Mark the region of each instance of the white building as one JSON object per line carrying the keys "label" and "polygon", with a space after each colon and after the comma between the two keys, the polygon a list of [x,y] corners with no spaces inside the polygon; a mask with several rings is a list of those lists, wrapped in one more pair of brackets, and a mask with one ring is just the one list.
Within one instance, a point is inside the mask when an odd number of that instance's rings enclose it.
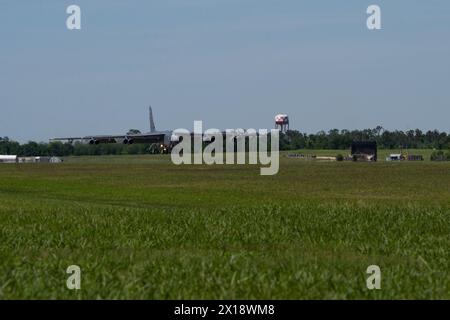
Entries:
{"label": "white building", "polygon": [[18,159],[18,163],[35,163],[36,161],[36,157],[19,157]]}
{"label": "white building", "polygon": [[54,157],[36,156],[33,156],[29,157],[19,157],[17,161],[19,163],[61,163],[62,161],[62,159],[58,157]]}
{"label": "white building", "polygon": [[0,155],[0,163],[16,163],[17,161],[17,156],[15,155]]}
{"label": "white building", "polygon": [[386,159],[386,161],[401,161],[402,159],[402,155],[400,154],[390,154]]}
{"label": "white building", "polygon": [[62,163],[63,161],[61,158],[57,157],[51,157],[49,161],[51,163]]}

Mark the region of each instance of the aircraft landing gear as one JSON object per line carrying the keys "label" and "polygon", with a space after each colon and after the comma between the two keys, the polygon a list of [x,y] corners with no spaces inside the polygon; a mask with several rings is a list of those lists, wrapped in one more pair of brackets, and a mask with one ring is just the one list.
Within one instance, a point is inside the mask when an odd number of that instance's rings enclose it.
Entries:
{"label": "aircraft landing gear", "polygon": [[160,144],[154,143],[150,145],[149,149],[149,153],[152,154],[168,154],[171,152],[172,148],[172,146],[167,146],[163,144]]}

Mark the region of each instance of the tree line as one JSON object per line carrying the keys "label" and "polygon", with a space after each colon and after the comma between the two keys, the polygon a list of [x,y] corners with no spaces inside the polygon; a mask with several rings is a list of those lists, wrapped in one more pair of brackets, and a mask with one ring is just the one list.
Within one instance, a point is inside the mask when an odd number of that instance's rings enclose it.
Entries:
{"label": "tree line", "polygon": [[21,156],[65,156],[98,155],[109,155],[132,154],[146,154],[150,152],[150,144],[135,144],[131,145],[117,144],[108,144],[90,145],[77,142],[73,144],[69,143],[53,142],[48,143],[31,141],[23,144],[21,144],[6,137],[2,138],[0,136],[0,154],[6,155],[5,154]]}
{"label": "tree line", "polygon": [[450,134],[436,130],[431,130],[424,132],[419,129],[405,131],[397,130],[393,131],[385,130],[380,126],[373,129],[355,130],[343,130],[333,129],[327,132],[321,131],[315,134],[310,134],[302,133],[296,130],[291,130],[281,136],[280,141],[280,150],[313,149],[349,149],[353,141],[376,141],[379,149],[397,149],[401,148],[420,149],[436,149],[438,150],[449,149],[450,145]]}
{"label": "tree line", "polygon": [[[315,149],[330,149],[345,150],[349,149],[353,141],[365,141],[369,140],[376,141],[379,148],[386,149],[412,148],[425,149],[448,150],[450,147],[450,134],[436,130],[431,130],[424,132],[418,129],[406,131],[395,130],[395,131],[385,130],[379,126],[373,129],[355,130],[345,130],[332,129],[327,132],[321,131],[314,134],[302,133],[296,130],[291,130],[285,133],[280,133],[280,150]],[[6,137],[0,138],[0,154],[10,154],[21,156],[60,156],[83,155],[108,155],[131,154],[146,154],[150,153],[151,144],[135,144],[131,145],[117,144],[106,144],[92,145],[79,143],[69,144],[71,143],[52,142],[48,143],[31,141],[23,144],[17,142]]]}

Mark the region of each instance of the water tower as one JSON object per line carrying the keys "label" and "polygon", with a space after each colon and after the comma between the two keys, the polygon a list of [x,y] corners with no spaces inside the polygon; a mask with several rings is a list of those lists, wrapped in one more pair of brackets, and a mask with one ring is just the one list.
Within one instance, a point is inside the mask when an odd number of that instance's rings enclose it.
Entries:
{"label": "water tower", "polygon": [[280,129],[281,132],[284,133],[289,130],[289,119],[288,115],[284,114],[279,114],[275,116],[275,129]]}

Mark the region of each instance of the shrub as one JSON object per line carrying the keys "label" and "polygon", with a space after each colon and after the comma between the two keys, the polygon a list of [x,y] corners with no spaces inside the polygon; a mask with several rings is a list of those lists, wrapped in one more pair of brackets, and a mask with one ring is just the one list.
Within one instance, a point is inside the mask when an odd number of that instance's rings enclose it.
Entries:
{"label": "shrub", "polygon": [[444,151],[440,150],[438,151],[434,151],[431,155],[430,160],[433,161],[450,161],[450,152],[444,153]]}

